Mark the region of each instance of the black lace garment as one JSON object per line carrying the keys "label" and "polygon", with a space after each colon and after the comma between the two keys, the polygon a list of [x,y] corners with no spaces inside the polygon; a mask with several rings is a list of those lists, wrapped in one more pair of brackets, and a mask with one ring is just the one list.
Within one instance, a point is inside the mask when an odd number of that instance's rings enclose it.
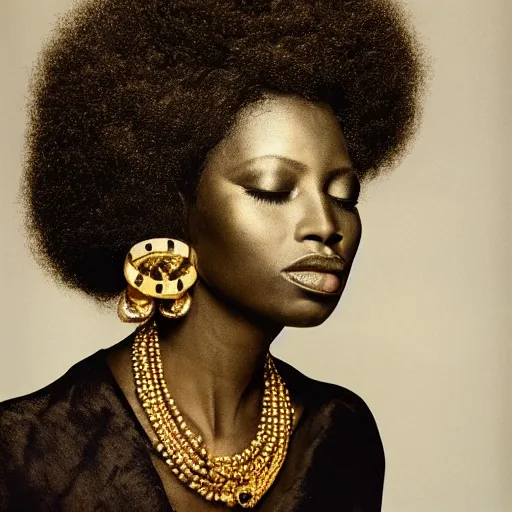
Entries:
{"label": "black lace garment", "polygon": [[[151,460],[152,445],[116,381],[106,361],[107,350],[100,350],[75,365],[58,380],[36,392],[0,403],[0,511],[74,511],[78,512],[107,511],[174,512],[164,491],[162,482]],[[362,399],[347,389],[308,378],[282,361],[276,363],[292,394],[299,393],[304,402],[304,411],[292,436],[286,460],[273,486],[253,510],[259,512],[379,512],[381,508],[384,473],[384,455],[381,440],[372,414]]]}

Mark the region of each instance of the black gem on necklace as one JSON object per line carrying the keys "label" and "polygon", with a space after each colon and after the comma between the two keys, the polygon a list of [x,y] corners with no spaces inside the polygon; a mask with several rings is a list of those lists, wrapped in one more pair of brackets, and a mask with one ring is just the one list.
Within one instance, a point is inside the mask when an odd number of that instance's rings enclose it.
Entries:
{"label": "black gem on necklace", "polygon": [[242,504],[243,505],[249,502],[252,497],[252,494],[248,492],[240,492],[238,495],[238,499],[241,505]]}

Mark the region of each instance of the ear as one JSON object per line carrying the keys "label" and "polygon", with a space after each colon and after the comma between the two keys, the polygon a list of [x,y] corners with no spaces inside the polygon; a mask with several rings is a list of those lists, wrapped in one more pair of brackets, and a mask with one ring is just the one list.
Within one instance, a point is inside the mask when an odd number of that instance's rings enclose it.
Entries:
{"label": "ear", "polygon": [[197,254],[195,250],[191,245],[190,247],[190,254],[189,259],[192,264],[196,267],[196,271],[198,267],[198,258]]}

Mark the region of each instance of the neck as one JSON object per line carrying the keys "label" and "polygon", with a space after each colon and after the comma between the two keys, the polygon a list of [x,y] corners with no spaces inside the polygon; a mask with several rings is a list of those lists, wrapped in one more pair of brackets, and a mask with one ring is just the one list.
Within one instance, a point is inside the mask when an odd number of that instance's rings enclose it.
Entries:
{"label": "neck", "polygon": [[195,286],[192,305],[186,316],[176,321],[166,321],[159,327],[164,374],[171,394],[182,412],[201,432],[205,438],[228,437],[239,430],[240,424],[259,420],[263,385],[264,364],[271,343],[280,332],[283,326],[237,309],[212,293],[202,282],[198,281]]}

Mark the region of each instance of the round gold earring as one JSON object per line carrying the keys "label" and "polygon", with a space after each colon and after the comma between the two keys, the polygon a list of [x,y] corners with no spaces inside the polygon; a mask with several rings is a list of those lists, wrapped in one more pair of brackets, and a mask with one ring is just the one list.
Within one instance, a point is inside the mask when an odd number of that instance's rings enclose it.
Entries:
{"label": "round gold earring", "polygon": [[179,318],[183,316],[189,311],[190,307],[192,301],[189,293],[185,293],[183,296],[173,301],[162,301],[159,306],[159,311],[163,316],[167,318],[174,319]]}
{"label": "round gold earring", "polygon": [[132,322],[141,323],[150,319],[156,311],[156,301],[159,301],[158,310],[165,318],[180,318],[188,312],[191,304],[191,296],[187,291],[195,282],[197,278],[197,273],[195,265],[195,253],[187,244],[179,240],[166,238],[159,238],[142,241],[134,245],[127,254],[124,264],[124,274],[128,284],[127,289],[123,292],[118,305],[118,315],[123,322]]}
{"label": "round gold earring", "polygon": [[136,323],[141,323],[152,317],[155,311],[155,301],[150,297],[144,295],[130,285],[128,285],[126,289],[123,291],[118,303],[118,316],[123,322]]}

